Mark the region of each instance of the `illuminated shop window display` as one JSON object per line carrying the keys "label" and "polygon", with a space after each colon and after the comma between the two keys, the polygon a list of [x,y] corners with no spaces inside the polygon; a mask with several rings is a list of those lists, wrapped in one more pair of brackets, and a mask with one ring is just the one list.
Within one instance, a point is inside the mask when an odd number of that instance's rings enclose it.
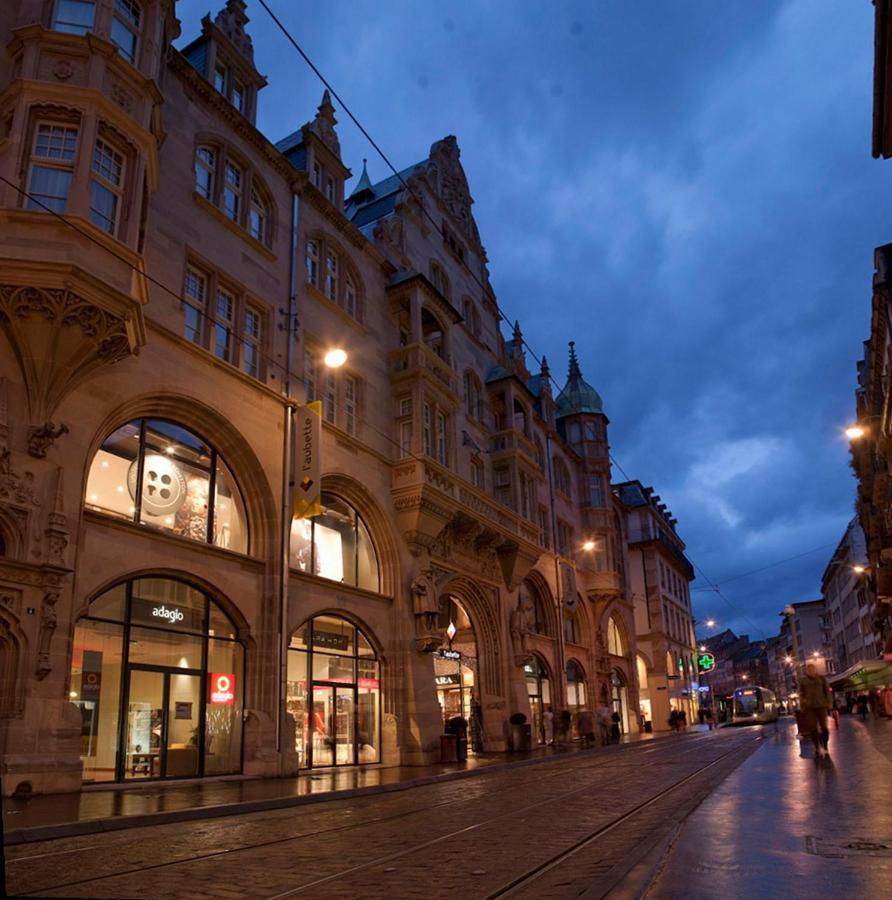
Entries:
{"label": "illuminated shop window display", "polygon": [[321,496],[322,511],[320,515],[311,519],[294,519],[291,528],[291,567],[324,578],[376,592],[380,591],[380,581],[378,559],[367,527],[353,507],[339,497],[323,492]]}
{"label": "illuminated shop window display", "polygon": [[234,478],[216,451],[191,431],[168,421],[153,419],[139,419],[121,426],[106,439],[91,464],[85,502],[90,509],[187,538],[246,553],[248,544],[247,522],[243,503]]}
{"label": "illuminated shop window display", "polygon": [[87,616],[79,621],[75,630],[70,678],[69,700],[80,708],[82,717],[81,748],[85,781],[130,781],[238,773],[241,769],[244,649],[228,616],[202,592],[185,583],[170,578],[138,578],[110,589],[92,602]]}
{"label": "illuminated shop window display", "polygon": [[293,635],[288,653],[287,708],[295,723],[295,747],[301,767],[343,766],[378,762],[380,758],[380,678],[379,663],[373,647],[362,631],[350,622],[337,616],[317,616],[305,624]]}

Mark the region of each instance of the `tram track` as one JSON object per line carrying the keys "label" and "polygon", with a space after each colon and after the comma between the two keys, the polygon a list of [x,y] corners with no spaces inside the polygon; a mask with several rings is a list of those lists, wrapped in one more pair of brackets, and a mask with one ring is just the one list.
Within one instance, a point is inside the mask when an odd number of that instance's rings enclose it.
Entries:
{"label": "tram track", "polygon": [[[441,802],[427,804],[389,815],[377,816],[338,825],[207,852],[191,854],[182,858],[123,869],[104,875],[94,875],[42,886],[24,892],[23,896],[38,895],[47,890],[56,891],[146,872],[156,869],[166,869],[302,841],[376,825],[390,823],[429,813],[433,810],[456,806],[456,800],[452,798]],[[295,896],[376,866],[391,862],[502,820],[513,817],[601,789],[599,784],[588,784],[484,819],[448,833],[312,881],[283,892],[269,895],[266,900]],[[543,761],[543,767],[532,780],[538,787],[555,777],[577,777],[596,770],[615,768],[623,769],[635,759],[639,759],[659,748],[639,744],[607,757],[596,755],[588,759],[556,758]],[[584,844],[614,828],[633,815],[740,749],[737,745],[722,756],[697,770],[586,838]],[[706,735],[698,735],[686,741],[684,747],[672,746],[670,759],[649,760],[641,765],[641,769],[659,768],[697,752]],[[111,849],[99,843],[36,854],[27,854],[7,860],[7,871],[17,864],[80,852]],[[573,846],[554,859],[572,855],[582,848]],[[531,870],[521,875],[517,885],[534,876]],[[554,866],[546,864],[535,868],[540,875]],[[471,803],[481,799],[475,796],[464,802]],[[514,890],[514,882],[504,890]],[[563,765],[556,772],[553,767]],[[504,892],[491,895],[502,896]]]}

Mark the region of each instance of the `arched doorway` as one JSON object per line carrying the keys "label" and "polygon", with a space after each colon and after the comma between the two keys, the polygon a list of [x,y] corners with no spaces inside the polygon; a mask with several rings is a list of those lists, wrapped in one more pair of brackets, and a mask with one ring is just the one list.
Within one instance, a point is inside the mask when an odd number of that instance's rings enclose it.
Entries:
{"label": "arched doorway", "polygon": [[435,682],[444,725],[453,717],[462,717],[468,722],[468,737],[470,749],[476,752],[483,751],[482,711],[479,700],[479,685],[477,647],[476,635],[470,617],[459,599],[452,595],[446,595],[440,598],[439,626],[447,636],[434,659]]}
{"label": "arched doorway", "polygon": [[241,772],[244,651],[230,617],[206,594],[186,582],[165,577],[139,577],[113,587],[92,601],[87,616],[76,624],[72,653],[70,699],[82,712],[81,756],[85,781],[124,781],[231,774]]}
{"label": "arched doorway", "polygon": [[295,745],[300,768],[354,765],[378,762],[380,755],[380,665],[372,644],[359,628],[351,622],[336,615],[319,615],[306,622],[293,635],[289,646],[286,700],[287,710],[295,720]]}
{"label": "arched doorway", "polygon": [[612,712],[618,714],[620,718],[620,726],[622,733],[628,734],[630,732],[628,704],[628,693],[626,679],[622,672],[615,668],[611,673],[611,700]]}
{"label": "arched doorway", "polygon": [[578,736],[578,714],[586,707],[586,693],[585,676],[581,666],[576,661],[571,659],[567,662],[566,669],[567,695],[567,707],[571,713],[572,733]]}
{"label": "arched doorway", "polygon": [[524,665],[524,671],[531,712],[532,730],[538,743],[545,743],[545,736],[542,715],[546,707],[551,705],[551,683],[547,665],[540,656],[534,654],[532,660]]}

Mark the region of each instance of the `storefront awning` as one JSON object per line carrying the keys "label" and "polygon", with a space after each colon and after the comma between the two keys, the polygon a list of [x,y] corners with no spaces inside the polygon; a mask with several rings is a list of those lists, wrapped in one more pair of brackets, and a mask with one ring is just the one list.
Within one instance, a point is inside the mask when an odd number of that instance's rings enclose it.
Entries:
{"label": "storefront awning", "polygon": [[828,678],[828,683],[836,690],[873,687],[892,684],[892,660],[879,659],[861,661],[848,668],[843,672]]}

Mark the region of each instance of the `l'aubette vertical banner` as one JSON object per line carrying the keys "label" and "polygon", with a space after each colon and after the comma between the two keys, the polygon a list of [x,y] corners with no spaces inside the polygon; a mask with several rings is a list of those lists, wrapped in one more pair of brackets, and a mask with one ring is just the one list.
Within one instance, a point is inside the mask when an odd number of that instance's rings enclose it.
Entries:
{"label": "l'aubette vertical banner", "polygon": [[314,401],[299,408],[296,419],[296,482],[293,493],[293,518],[310,518],[321,514],[321,465],[320,461],[322,401]]}

